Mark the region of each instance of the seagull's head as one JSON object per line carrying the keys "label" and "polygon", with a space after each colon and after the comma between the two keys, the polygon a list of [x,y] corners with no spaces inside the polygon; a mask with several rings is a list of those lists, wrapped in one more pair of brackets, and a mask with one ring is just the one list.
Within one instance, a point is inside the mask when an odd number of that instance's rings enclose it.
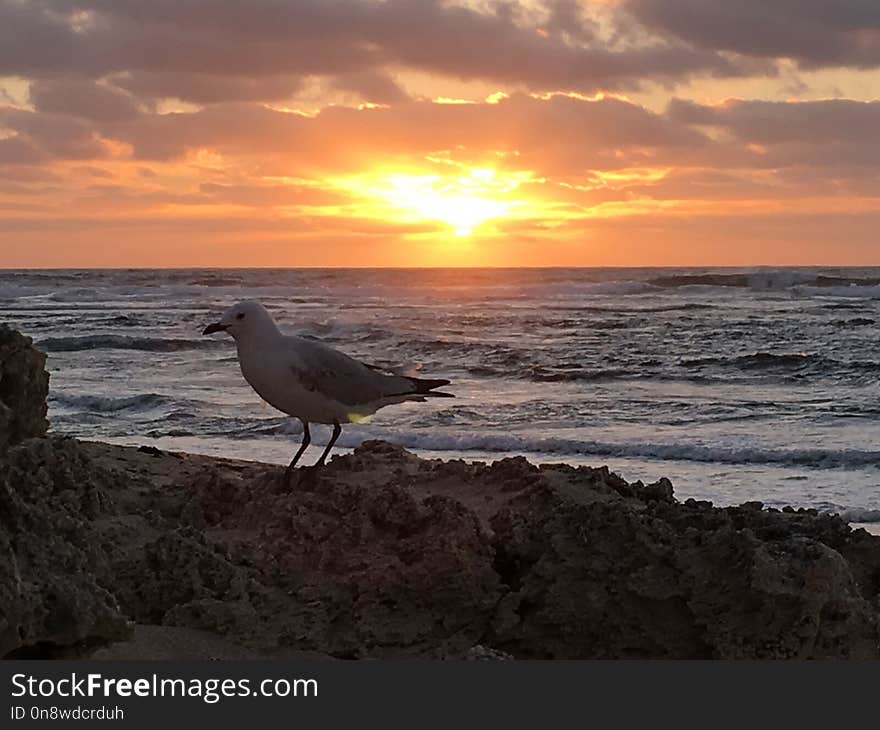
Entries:
{"label": "seagull's head", "polygon": [[223,331],[227,332],[237,339],[243,336],[259,334],[265,332],[275,332],[277,329],[270,315],[263,305],[255,301],[244,301],[236,304],[227,309],[218,322],[208,325],[203,332],[203,336]]}

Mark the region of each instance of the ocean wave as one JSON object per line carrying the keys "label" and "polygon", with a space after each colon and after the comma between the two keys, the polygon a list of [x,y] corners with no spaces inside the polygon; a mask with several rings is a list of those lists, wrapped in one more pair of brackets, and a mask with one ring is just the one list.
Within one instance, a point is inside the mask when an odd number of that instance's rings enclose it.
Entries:
{"label": "ocean wave", "polygon": [[840,517],[848,522],[863,523],[880,523],[880,510],[876,509],[856,508],[851,508],[840,511]]}
{"label": "ocean wave", "polygon": [[[768,465],[820,469],[857,469],[880,466],[880,451],[823,449],[817,448],[791,449],[767,449],[744,447],[728,447],[667,443],[633,442],[609,442],[561,438],[523,436],[512,434],[473,432],[396,432],[392,429],[362,424],[345,431],[339,441],[340,446],[354,448],[365,440],[376,438],[386,440],[417,451],[456,452],[476,452],[505,454],[558,455],[578,457],[641,459],[735,465]],[[268,419],[226,434],[234,438],[261,436],[266,437],[300,433],[300,425],[292,419]],[[317,433],[313,443],[321,445],[323,436]]]}
{"label": "ocean wave", "polygon": [[721,357],[706,357],[681,360],[680,365],[689,368],[698,368],[709,366],[733,367],[745,370],[756,370],[765,369],[784,370],[801,369],[809,366],[828,362],[823,358],[817,355],[805,353],[784,353],[780,354],[765,352],[756,352],[751,354],[729,358]]}
{"label": "ocean wave", "polygon": [[831,323],[834,327],[849,328],[868,326],[876,324],[876,320],[864,317],[856,317],[851,319],[841,320],[836,320]]}
{"label": "ocean wave", "polygon": [[534,382],[572,382],[577,381],[598,382],[626,378],[642,377],[646,373],[620,368],[585,369],[576,363],[563,366],[556,366],[555,368],[535,367],[521,376]]}
{"label": "ocean wave", "polygon": [[799,294],[810,296],[835,297],[841,298],[864,299],[869,299],[871,300],[880,299],[880,285],[868,282],[862,283],[854,283],[836,286],[813,285],[796,287]]}
{"label": "ocean wave", "polygon": [[235,277],[227,277],[220,276],[216,277],[206,277],[193,280],[188,283],[194,286],[215,287],[226,287],[239,286],[243,284],[241,278]]}
{"label": "ocean wave", "polygon": [[591,304],[574,304],[570,302],[564,303],[549,303],[542,307],[543,311],[548,312],[600,313],[619,315],[663,313],[668,312],[710,310],[717,309],[719,305],[702,302],[687,302],[670,304],[644,305],[634,304],[628,301],[625,305]]}
{"label": "ocean wave", "polygon": [[880,360],[860,360],[846,361],[811,353],[780,353],[756,352],[751,354],[730,357],[714,356],[679,360],[679,365],[690,370],[704,370],[709,368],[732,369],[748,372],[764,372],[774,374],[793,374],[799,377],[807,375],[829,376],[874,374],[880,369]]}
{"label": "ocean wave", "polygon": [[143,411],[172,405],[180,402],[173,398],[154,393],[149,393],[120,397],[114,397],[90,395],[77,395],[60,392],[51,392],[50,397],[50,404],[70,409],[79,409],[92,412],[105,413],[112,413],[124,411]]}
{"label": "ocean wave", "polygon": [[678,274],[656,277],[648,280],[649,284],[659,288],[670,289],[695,286],[741,288],[763,291],[775,291],[789,289],[796,287],[810,287],[823,290],[825,294],[857,287],[868,287],[872,288],[880,286],[880,278],[834,276],[802,271],[768,271],[766,272],[732,273],[710,273]]}
{"label": "ocean wave", "polygon": [[128,327],[143,327],[149,324],[143,317],[136,317],[129,314],[117,314],[100,319],[95,320],[93,324],[98,325],[127,328]]}
{"label": "ocean wave", "polygon": [[[626,279],[601,281],[572,278],[567,280],[536,283],[484,284],[473,289],[467,294],[467,299],[476,299],[496,303],[511,301],[528,301],[577,299],[586,296],[621,296],[657,293],[660,289],[651,282],[637,279]],[[441,290],[424,301],[430,302],[438,296],[448,297],[448,291]],[[387,296],[389,288],[385,287],[382,291],[377,292],[378,297]],[[459,294],[456,299],[463,300],[463,296]],[[468,290],[460,286],[463,292]]]}
{"label": "ocean wave", "polygon": [[36,343],[39,348],[49,352],[72,352],[101,349],[118,350],[132,350],[156,352],[174,352],[184,350],[195,350],[216,347],[217,343],[211,340],[196,340],[177,338],[134,337],[130,336],[108,334],[65,337],[51,337],[43,339]]}
{"label": "ocean wave", "polygon": [[621,295],[644,294],[656,292],[657,287],[651,282],[632,280],[600,282],[583,284],[572,287],[557,286],[557,292],[569,291],[573,294],[581,295],[585,294],[600,295]]}
{"label": "ocean wave", "polygon": [[489,434],[466,434],[460,435],[422,434],[388,437],[406,447],[441,451],[456,450],[467,451],[544,453],[602,457],[643,458],[667,461],[686,461],[735,465],[757,464],[808,467],[822,469],[859,468],[880,465],[880,451],[815,449],[801,449],[779,450],[752,448],[729,448],[699,445],[643,443],[615,443],[598,441],[545,438],[530,438],[511,435]]}
{"label": "ocean wave", "polygon": [[393,434],[377,430],[374,437],[383,437],[409,448],[442,451],[480,451],[493,453],[522,452],[538,454],[542,453],[600,457],[639,458],[667,461],[683,461],[737,465],[757,464],[808,467],[822,469],[859,468],[880,466],[880,451],[817,449],[791,449],[729,448],[713,446],[635,442],[619,443],[575,439],[533,438],[507,434],[490,434],[468,433],[455,435],[434,433],[422,434]]}

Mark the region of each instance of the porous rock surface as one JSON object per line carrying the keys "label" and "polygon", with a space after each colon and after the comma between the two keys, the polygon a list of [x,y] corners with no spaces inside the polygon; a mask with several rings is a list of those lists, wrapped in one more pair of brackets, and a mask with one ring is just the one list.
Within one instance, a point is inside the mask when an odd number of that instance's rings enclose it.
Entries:
{"label": "porous rock surface", "polygon": [[45,369],[46,355],[32,346],[32,340],[0,322],[0,454],[10,446],[32,437],[43,436],[50,425],[46,419],[49,376]]}
{"label": "porous rock surface", "polygon": [[83,453],[80,444],[73,439],[34,439],[10,450],[7,459],[0,459],[0,656],[35,657],[44,656],[75,657],[91,647],[128,636],[129,624],[112,592],[99,584],[97,576],[105,569],[106,552],[94,542],[94,526],[113,508],[109,490],[113,485],[111,477]]}

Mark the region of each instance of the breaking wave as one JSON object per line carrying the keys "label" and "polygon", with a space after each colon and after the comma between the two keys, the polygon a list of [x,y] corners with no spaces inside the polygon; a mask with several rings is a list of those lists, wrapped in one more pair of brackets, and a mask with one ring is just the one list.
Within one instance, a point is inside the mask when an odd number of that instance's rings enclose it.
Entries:
{"label": "breaking wave", "polygon": [[740,288],[762,291],[784,290],[796,287],[811,287],[837,291],[857,287],[880,287],[880,278],[870,277],[855,277],[837,276],[799,271],[769,271],[767,272],[733,273],[711,273],[677,274],[652,278],[647,281],[654,287],[669,289],[693,286]]}
{"label": "breaking wave", "polygon": [[174,352],[184,350],[210,349],[218,344],[211,340],[200,340],[165,338],[135,337],[122,335],[104,334],[67,337],[52,337],[46,338],[36,343],[38,347],[49,352],[71,352],[100,349],[113,350],[133,350],[155,352]]}
{"label": "breaking wave", "polygon": [[[387,428],[362,425],[356,429],[344,431],[339,446],[354,448],[365,440],[379,438],[416,450],[443,452],[516,454],[520,453],[610,458],[629,458],[736,465],[760,464],[819,469],[857,469],[880,466],[880,451],[823,449],[817,448],[791,449],[730,448],[686,444],[626,442],[620,443],[560,438],[530,437],[511,434],[464,432],[453,433],[424,432],[396,432]],[[248,426],[235,435],[266,437],[299,433],[299,424],[289,419],[273,419]],[[320,443],[320,436],[314,443]]]}
{"label": "breaking wave", "polygon": [[864,523],[880,523],[880,510],[876,509],[854,508],[850,508],[840,512],[840,516],[845,520],[849,522]]}
{"label": "breaking wave", "polygon": [[586,456],[656,459],[666,461],[688,461],[736,465],[749,464],[769,464],[816,468],[821,469],[860,468],[880,465],[880,451],[815,449],[799,449],[781,450],[746,448],[727,448],[686,444],[626,443],[546,438],[528,438],[510,435],[490,434],[472,434],[454,435],[426,434],[420,435],[388,437],[406,447],[442,451],[464,451],[558,453]]}
{"label": "breaking wave", "polygon": [[70,409],[79,409],[102,413],[112,413],[126,411],[139,411],[171,406],[180,402],[171,397],[153,393],[140,394],[122,397],[115,397],[91,395],[77,395],[60,392],[51,392],[50,401],[55,405]]}

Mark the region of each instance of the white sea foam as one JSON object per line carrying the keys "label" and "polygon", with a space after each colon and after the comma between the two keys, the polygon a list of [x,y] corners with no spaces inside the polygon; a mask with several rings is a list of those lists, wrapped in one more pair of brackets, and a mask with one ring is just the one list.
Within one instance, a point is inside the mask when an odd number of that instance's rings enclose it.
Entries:
{"label": "white sea foam", "polygon": [[852,284],[843,286],[820,287],[803,285],[796,287],[796,291],[800,294],[805,296],[828,297],[863,299],[880,299],[880,285],[861,285]]}
{"label": "white sea foam", "polygon": [[854,508],[844,510],[839,513],[842,518],[849,522],[860,523],[880,523],[880,510],[876,509]]}
{"label": "white sea foam", "polygon": [[[589,440],[524,436],[507,434],[466,432],[444,433],[395,432],[386,428],[362,427],[352,430],[339,441],[340,445],[354,447],[367,438],[382,438],[416,450],[460,452],[515,453],[576,455],[584,457],[610,458],[614,457],[736,465],[759,464],[827,469],[852,469],[880,466],[880,451],[817,449],[770,449],[705,446],[669,443],[627,442],[620,443]],[[272,432],[295,432],[297,427],[279,426]]]}

